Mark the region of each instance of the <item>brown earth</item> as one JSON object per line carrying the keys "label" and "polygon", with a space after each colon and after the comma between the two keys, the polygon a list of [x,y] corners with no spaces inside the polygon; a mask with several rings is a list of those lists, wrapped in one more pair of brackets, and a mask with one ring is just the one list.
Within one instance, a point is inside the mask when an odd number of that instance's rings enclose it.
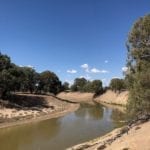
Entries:
{"label": "brown earth", "polygon": [[101,95],[95,98],[94,101],[101,103],[102,102],[110,104],[122,105],[126,105],[127,104],[128,96],[128,91],[124,91],[120,93],[118,92],[116,92],[116,93],[110,90],[108,90],[108,91]]}
{"label": "brown earth", "polygon": [[68,100],[74,102],[80,102],[78,103],[83,102],[92,102],[93,98],[94,93],[93,95],[93,93],[88,93],[74,92],[62,92],[58,94],[57,97]]}
{"label": "brown earth", "polygon": [[[27,94],[19,94],[15,95],[19,99],[15,99],[15,103],[8,104],[6,105],[5,103],[5,106],[1,104],[0,113],[0,128],[16,125],[27,123],[35,121],[39,121],[57,117],[65,115],[65,114],[76,110],[79,108],[79,104],[75,104],[63,101],[52,96],[37,95]],[[42,105],[38,105],[42,103]],[[12,105],[15,104],[14,106]],[[32,106],[31,104],[32,102]]]}
{"label": "brown earth", "polygon": [[131,127],[130,128],[126,126],[118,129],[116,129],[109,133],[104,136],[97,138],[88,142],[86,142],[67,149],[70,150],[150,150],[150,130],[149,132],[150,126],[150,121],[147,121],[147,122],[134,125]]}
{"label": "brown earth", "polygon": [[93,98],[94,94],[93,93],[89,93],[73,92],[62,92],[57,95],[57,97],[71,101],[76,102],[90,102],[94,101],[100,103],[114,104],[117,105],[123,105],[123,106],[127,104],[128,96],[128,91],[124,91],[119,93],[120,92],[116,92],[116,93],[111,90],[106,91],[104,94],[103,94],[95,98]]}

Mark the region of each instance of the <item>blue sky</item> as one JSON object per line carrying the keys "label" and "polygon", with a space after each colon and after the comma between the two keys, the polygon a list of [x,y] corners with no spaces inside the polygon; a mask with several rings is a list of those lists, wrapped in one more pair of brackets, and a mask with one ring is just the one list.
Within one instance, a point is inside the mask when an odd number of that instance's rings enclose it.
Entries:
{"label": "blue sky", "polygon": [[103,80],[105,86],[107,85],[110,79],[114,77],[123,77],[122,72],[122,67],[124,67],[126,63],[126,55],[127,55],[125,43],[129,32],[135,20],[144,15],[150,13],[150,0],[12,0],[0,0],[0,48],[1,52],[9,55],[14,63],[25,66],[30,65],[35,67],[38,72],[41,72],[45,70],[50,70],[56,73],[62,81],[67,81],[72,82],[77,77],[85,77],[90,80],[97,79]]}

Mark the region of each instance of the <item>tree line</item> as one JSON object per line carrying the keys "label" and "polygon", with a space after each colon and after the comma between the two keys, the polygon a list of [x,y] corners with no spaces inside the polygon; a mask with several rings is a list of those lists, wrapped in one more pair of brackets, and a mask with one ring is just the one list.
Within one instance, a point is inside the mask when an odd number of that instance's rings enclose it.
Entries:
{"label": "tree line", "polygon": [[49,92],[55,94],[56,94],[61,91],[62,86],[60,81],[56,74],[50,71],[45,71],[41,73],[36,72],[36,70],[30,67],[22,67],[18,66],[11,62],[11,61],[10,57],[1,53],[0,54],[0,98],[5,98],[10,95],[11,92],[21,91],[24,92],[36,93],[41,94]]}
{"label": "tree line", "polygon": [[[13,92],[19,92],[19,91],[23,92],[27,92],[39,94],[44,94],[49,93],[56,94],[62,91],[65,91],[70,90],[74,92],[78,91],[83,92],[92,92],[96,95],[102,94],[105,90],[102,85],[102,81],[100,80],[96,80],[90,81],[84,78],[76,78],[71,86],[66,82],[62,83],[59,79],[57,75],[53,72],[46,70],[48,71],[43,71],[42,73],[38,73],[34,68],[28,67],[21,67],[11,62],[11,61],[10,57],[1,53],[0,54],[0,98],[6,98]],[[110,84],[110,88],[115,91],[119,91],[124,87],[123,83],[124,84],[122,79],[112,79],[112,80]]]}
{"label": "tree line", "polygon": [[76,78],[74,81],[73,85],[70,87],[71,91],[75,91],[86,92],[91,92],[97,94],[98,94],[102,93],[103,89],[102,85],[102,81],[100,80],[96,80],[90,81],[84,78]]}
{"label": "tree line", "polygon": [[97,79],[98,80],[94,80],[90,81],[84,78],[77,78],[73,81],[75,82],[69,87],[69,83],[65,82],[64,84],[65,90],[69,90],[75,92],[77,91],[82,92],[88,92],[95,93],[95,95],[99,95],[104,93],[107,89],[110,89],[114,91],[115,92],[120,92],[124,90],[127,90],[127,86],[125,80],[123,79],[117,78],[113,78],[110,82],[109,86],[107,87],[103,87],[102,81]]}

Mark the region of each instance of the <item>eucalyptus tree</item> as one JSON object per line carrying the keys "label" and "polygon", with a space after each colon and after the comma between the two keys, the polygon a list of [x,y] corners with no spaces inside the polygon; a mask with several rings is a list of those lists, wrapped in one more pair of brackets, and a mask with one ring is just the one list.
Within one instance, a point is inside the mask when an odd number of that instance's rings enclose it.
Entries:
{"label": "eucalyptus tree", "polygon": [[128,81],[128,85],[130,93],[129,96],[128,112],[133,116],[139,114],[145,114],[150,113],[150,14],[147,15],[138,19],[134,24],[129,35],[127,44],[128,52],[127,64],[128,70],[126,76],[126,81]]}

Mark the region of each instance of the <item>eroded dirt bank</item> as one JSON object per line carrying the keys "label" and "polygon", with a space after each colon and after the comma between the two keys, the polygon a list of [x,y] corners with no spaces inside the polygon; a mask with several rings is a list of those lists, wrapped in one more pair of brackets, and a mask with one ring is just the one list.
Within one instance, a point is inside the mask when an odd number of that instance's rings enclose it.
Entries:
{"label": "eroded dirt bank", "polygon": [[60,100],[52,96],[37,95],[27,94],[17,94],[14,99],[11,103],[5,102],[3,104],[1,100],[0,116],[0,128],[27,123],[35,121],[39,121],[57,117],[62,116],[68,113],[76,110],[79,108],[79,104],[75,104],[63,101]]}
{"label": "eroded dirt bank", "polygon": [[147,119],[142,119],[131,125],[125,126],[121,128],[113,130],[113,131],[109,133],[104,136],[97,138],[88,142],[83,143],[72,147],[67,149],[68,150],[149,150],[150,148],[150,131],[149,133],[150,125],[150,117]]}
{"label": "eroded dirt bank", "polygon": [[89,93],[73,92],[62,92],[57,95],[57,97],[71,101],[76,102],[90,102],[94,101],[100,103],[105,103],[110,104],[121,105],[125,105],[127,104],[128,96],[128,91],[124,91],[119,93],[120,92],[114,92],[110,90],[107,91],[103,94],[95,98],[93,98],[94,94],[93,93]]}
{"label": "eroded dirt bank", "polygon": [[94,93],[93,95],[93,93],[88,93],[74,92],[62,92],[58,94],[57,97],[71,101],[76,102],[80,102],[78,103],[83,102],[92,102],[93,98]]}
{"label": "eroded dirt bank", "polygon": [[122,105],[126,105],[127,104],[128,96],[128,91],[124,91],[119,93],[120,92],[114,92],[110,90],[107,91],[103,94],[95,98],[94,101],[98,102],[99,103],[103,102],[106,103],[111,104]]}

